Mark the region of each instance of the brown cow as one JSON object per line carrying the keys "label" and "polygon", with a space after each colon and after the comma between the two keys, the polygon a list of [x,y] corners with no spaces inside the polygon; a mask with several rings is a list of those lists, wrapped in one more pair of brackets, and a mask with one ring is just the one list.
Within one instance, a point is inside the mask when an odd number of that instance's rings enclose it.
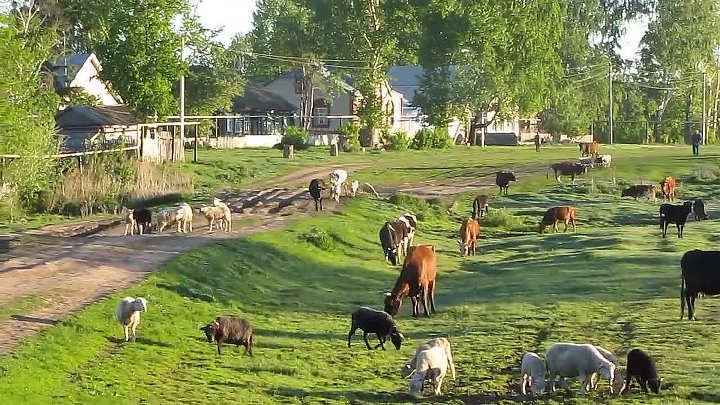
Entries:
{"label": "brown cow", "polygon": [[393,316],[397,315],[404,299],[410,296],[413,306],[413,317],[419,316],[419,300],[423,304],[425,316],[430,316],[428,309],[428,301],[429,301],[432,313],[436,313],[435,301],[434,296],[437,270],[436,269],[436,253],[433,245],[417,245],[409,249],[407,256],[404,261],[402,270],[391,292],[386,293],[385,300],[384,311]]}
{"label": "brown cow", "polygon": [[500,194],[504,194],[507,195],[508,191],[509,183],[511,181],[516,181],[516,178],[513,172],[502,171],[498,171],[496,174],[496,185],[498,185],[500,189]]}
{"label": "brown cow", "polygon": [[657,189],[655,185],[634,185],[622,191],[621,197],[632,196],[636,201],[641,196],[645,195],[649,195],[649,197],[652,201],[656,201],[656,197]]}
{"label": "brown cow", "polygon": [[574,183],[575,177],[579,175],[587,173],[587,166],[582,164],[578,162],[573,162],[565,161],[563,162],[558,162],[551,165],[550,167],[554,172],[557,184],[561,184],[560,176],[565,175],[571,176],[572,185]]}
{"label": "brown cow", "polygon": [[663,200],[674,201],[676,192],[676,182],[674,178],[670,176],[666,176],[664,180],[660,182],[661,189],[663,196]]}
{"label": "brown cow", "polygon": [[460,230],[459,250],[463,257],[467,257],[470,251],[475,256],[477,238],[478,238],[480,231],[480,225],[477,219],[471,218],[463,221]]}
{"label": "brown cow", "polygon": [[595,141],[591,142],[593,143],[589,143],[585,142],[579,143],[580,153],[581,151],[581,156],[592,156],[594,160],[598,152],[599,146],[599,144]]}
{"label": "brown cow", "polygon": [[472,217],[474,219],[478,218],[482,218],[488,212],[489,206],[488,202],[490,198],[486,195],[478,195],[473,202]]}
{"label": "brown cow", "polygon": [[557,225],[559,221],[564,221],[565,227],[564,232],[567,232],[568,227],[568,223],[572,224],[573,232],[577,231],[575,222],[576,218],[576,209],[572,206],[556,206],[558,207],[553,207],[547,210],[539,224],[539,233],[543,233],[546,226],[553,225],[553,233],[558,231]]}

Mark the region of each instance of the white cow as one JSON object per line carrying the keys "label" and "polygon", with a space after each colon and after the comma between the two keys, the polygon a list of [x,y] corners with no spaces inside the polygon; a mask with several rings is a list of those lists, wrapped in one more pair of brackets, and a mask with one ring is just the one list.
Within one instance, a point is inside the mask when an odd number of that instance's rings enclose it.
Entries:
{"label": "white cow", "polygon": [[541,358],[536,353],[528,352],[523,355],[521,366],[521,374],[522,376],[521,387],[523,395],[527,395],[528,388],[530,389],[533,395],[539,395],[545,390],[545,364]]}
{"label": "white cow", "polygon": [[586,393],[590,385],[590,380],[593,374],[597,373],[609,380],[610,392],[614,393],[614,379],[616,367],[613,363],[609,361],[600,353],[596,347],[590,344],[556,343],[551,346],[547,349],[545,358],[547,366],[549,380],[551,384],[553,393],[555,390],[555,379],[557,375],[564,384],[564,379],[568,377],[579,377],[581,384],[581,393]]}
{"label": "white cow", "polygon": [[339,202],[340,196],[343,186],[347,187],[346,182],[348,178],[348,174],[346,170],[341,169],[337,169],[330,173],[331,191],[331,199],[335,199],[336,202]]}
{"label": "white cow", "polygon": [[446,374],[449,361],[446,354],[445,348],[441,347],[435,347],[420,351],[416,357],[416,368],[411,378],[409,386],[409,394],[415,398],[421,398],[423,383],[426,380],[430,380],[432,384],[434,395],[441,395],[441,388],[442,382]]}

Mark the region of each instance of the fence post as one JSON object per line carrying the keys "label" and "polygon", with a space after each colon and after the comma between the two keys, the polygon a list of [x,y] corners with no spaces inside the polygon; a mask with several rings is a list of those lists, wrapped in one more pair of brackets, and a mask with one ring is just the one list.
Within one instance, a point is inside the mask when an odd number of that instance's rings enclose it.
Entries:
{"label": "fence post", "polygon": [[292,145],[284,144],[283,147],[283,156],[284,158],[293,159],[294,157],[294,146]]}
{"label": "fence post", "polygon": [[338,156],[339,152],[339,145],[336,143],[334,143],[330,145],[330,156]]}

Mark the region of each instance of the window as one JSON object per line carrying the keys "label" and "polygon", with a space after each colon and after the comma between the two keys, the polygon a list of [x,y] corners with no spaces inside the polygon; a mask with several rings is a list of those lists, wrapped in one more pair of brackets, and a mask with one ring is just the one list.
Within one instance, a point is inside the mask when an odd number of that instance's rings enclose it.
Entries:
{"label": "window", "polygon": [[329,121],[328,117],[330,112],[330,107],[328,102],[323,98],[314,100],[313,110],[312,127],[327,128],[329,127]]}

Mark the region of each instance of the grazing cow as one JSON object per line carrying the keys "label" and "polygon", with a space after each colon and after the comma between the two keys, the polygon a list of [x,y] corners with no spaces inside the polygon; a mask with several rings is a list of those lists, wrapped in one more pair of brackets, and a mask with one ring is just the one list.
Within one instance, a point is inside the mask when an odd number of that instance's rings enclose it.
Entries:
{"label": "grazing cow", "polygon": [[463,221],[460,230],[459,250],[463,257],[467,257],[471,251],[474,257],[476,250],[476,244],[480,231],[480,225],[477,219],[470,218]]}
{"label": "grazing cow", "polygon": [[541,235],[544,231],[546,226],[553,225],[553,233],[557,233],[558,229],[557,225],[559,221],[564,221],[565,227],[564,232],[567,232],[569,222],[573,226],[573,232],[577,231],[575,222],[576,218],[576,208],[572,206],[556,206],[558,207],[553,207],[547,210],[539,224],[539,232]]}
{"label": "grazing cow", "polygon": [[321,179],[316,178],[311,181],[309,187],[309,193],[313,198],[315,202],[315,208],[317,212],[323,210],[322,197],[322,191],[326,189],[325,182]]}
{"label": "grazing cow", "polygon": [[515,174],[513,172],[503,171],[497,171],[496,174],[496,184],[500,189],[500,194],[504,194],[507,195],[510,181],[517,181]]}
{"label": "grazing cow", "polygon": [[560,176],[571,176],[571,180],[573,185],[576,176],[587,173],[587,166],[584,165],[578,162],[572,162],[566,161],[564,162],[559,162],[555,163],[550,166],[551,170],[553,170],[556,180],[557,184],[561,184]]}
{"label": "grazing cow", "polygon": [[628,392],[632,383],[633,376],[646,394],[648,393],[648,386],[653,393],[658,394],[660,393],[663,378],[659,378],[655,362],[653,358],[639,349],[632,349],[627,356],[626,381],[620,393]]}
{"label": "grazing cow", "polygon": [[581,156],[593,156],[593,157],[597,155],[599,147],[599,144],[595,141],[591,142],[593,143],[589,143],[583,142],[584,143],[579,143],[579,147],[581,154]]}
{"label": "grazing cow", "polygon": [[379,237],[386,261],[390,261],[393,266],[397,265],[400,245],[399,241],[397,239],[396,230],[390,222],[385,222],[379,233]]}
{"label": "grazing cow", "polygon": [[689,320],[696,320],[695,301],[699,294],[710,295],[716,295],[720,294],[720,251],[706,251],[695,249],[685,253],[681,260],[681,288],[680,292],[681,298],[681,314],[680,319],[682,320],[685,310],[685,306],[687,303],[687,315]]}
{"label": "grazing cow", "polygon": [[676,189],[676,182],[674,178],[668,175],[665,179],[660,182],[660,185],[663,197],[663,200],[674,201],[675,197]]}
{"label": "grazing cow", "polygon": [[708,220],[708,216],[706,212],[706,202],[702,199],[696,198],[693,203],[693,207],[692,209],[694,216],[695,221],[703,220]]}
{"label": "grazing cow", "polygon": [[610,392],[614,393],[614,379],[616,366],[602,355],[595,346],[588,344],[562,343],[555,343],[547,349],[545,358],[548,374],[548,379],[551,385],[552,391],[555,391],[555,379],[558,375],[562,381],[567,377],[579,377],[581,381],[581,393],[587,392],[593,374],[597,373],[609,380]]}
{"label": "grazing cow", "polygon": [[664,203],[660,206],[660,225],[663,238],[666,237],[668,225],[671,223],[675,223],[678,230],[678,238],[682,238],[684,227],[688,217],[692,210],[692,203],[688,201],[680,205],[675,205]]}
{"label": "grazing cow", "polygon": [[396,223],[399,229],[400,227],[403,238],[401,241],[403,250],[403,256],[407,254],[409,247],[412,246],[417,228],[418,223],[415,215],[409,213],[405,213],[405,214],[399,217]]}
{"label": "grazing cow", "polygon": [[595,164],[597,164],[603,167],[608,167],[611,165],[612,159],[611,155],[607,154],[603,154],[601,155],[596,155],[595,162]]}
{"label": "grazing cow", "polygon": [[[413,318],[419,315],[419,301],[422,301],[425,316],[430,316],[428,309],[428,302],[429,302],[432,313],[436,313],[435,299],[434,297],[436,281],[436,253],[433,245],[419,245],[413,247],[408,254],[404,261],[402,270],[391,292],[386,293],[384,311],[393,316],[397,315],[404,299],[410,295],[413,306]],[[420,296],[418,300],[418,293]]]}
{"label": "grazing cow", "polygon": [[479,195],[473,200],[472,217],[474,219],[481,218],[488,213],[489,205],[489,197],[486,195]]}
{"label": "grazing cow", "polygon": [[640,185],[631,186],[621,192],[621,197],[625,197],[628,196],[633,197],[636,202],[638,198],[645,195],[654,202],[656,199],[657,189],[655,185]]}

